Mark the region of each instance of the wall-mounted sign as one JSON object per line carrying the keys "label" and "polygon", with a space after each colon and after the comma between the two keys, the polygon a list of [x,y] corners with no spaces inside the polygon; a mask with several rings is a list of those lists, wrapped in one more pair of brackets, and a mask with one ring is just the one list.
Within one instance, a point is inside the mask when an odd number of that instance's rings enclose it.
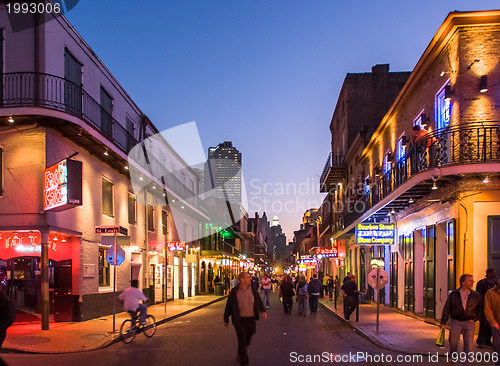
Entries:
{"label": "wall-mounted sign", "polygon": [[356,244],[373,245],[391,245],[395,243],[395,225],[391,223],[386,224],[382,223],[376,223],[372,224],[358,224],[356,228]]}
{"label": "wall-mounted sign", "polygon": [[66,159],[44,170],[43,177],[43,210],[49,210],[62,211],[82,204],[82,162],[68,159]]}
{"label": "wall-mounted sign", "polygon": [[175,242],[167,242],[167,247],[169,251],[184,251],[186,248],[186,243],[184,242],[177,241]]}
{"label": "wall-mounted sign", "polygon": [[316,265],[319,261],[317,257],[309,255],[301,255],[299,261],[297,261],[298,264],[309,265]]}
{"label": "wall-mounted sign", "polygon": [[[31,231],[29,232],[21,231],[19,232],[0,232],[0,257],[3,259],[8,259],[26,256],[30,256],[41,257],[41,234],[37,231]],[[49,237],[48,245],[49,259],[57,261],[72,258],[71,251],[71,244],[69,240],[61,236],[51,235]]]}
{"label": "wall-mounted sign", "polygon": [[319,249],[319,252],[317,256],[320,258],[337,257],[338,257],[338,248],[336,247],[333,247],[329,248],[323,248]]}

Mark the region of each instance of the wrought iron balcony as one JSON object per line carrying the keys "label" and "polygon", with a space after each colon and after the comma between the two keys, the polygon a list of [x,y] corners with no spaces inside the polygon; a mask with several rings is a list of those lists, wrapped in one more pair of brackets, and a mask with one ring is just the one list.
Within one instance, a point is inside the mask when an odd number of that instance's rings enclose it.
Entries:
{"label": "wrought iron balcony", "polygon": [[[345,228],[353,223],[372,207],[384,199],[395,190],[420,173],[436,168],[441,168],[486,163],[500,163],[500,121],[494,122],[483,122],[464,124],[443,129],[428,134],[409,147],[404,157],[394,164],[392,168],[383,175],[375,182],[371,184],[369,192],[362,194],[354,202],[346,204],[352,209],[345,211],[344,218]],[[406,193],[410,198],[415,199],[429,193],[433,182],[421,182]],[[409,206],[408,197],[404,197],[386,205],[378,214],[379,218],[387,216],[388,211],[393,209],[397,210]]]}
{"label": "wrought iron balcony", "polygon": [[343,153],[330,153],[325,164],[323,171],[320,177],[320,192],[328,192],[333,189],[335,189],[337,184],[342,182],[344,180],[346,171],[345,166],[345,159],[346,155]]}

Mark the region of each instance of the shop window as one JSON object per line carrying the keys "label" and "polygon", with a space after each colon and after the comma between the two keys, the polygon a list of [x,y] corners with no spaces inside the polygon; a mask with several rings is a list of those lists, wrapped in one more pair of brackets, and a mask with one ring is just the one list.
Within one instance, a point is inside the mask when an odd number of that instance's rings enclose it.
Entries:
{"label": "shop window", "polygon": [[134,194],[130,193],[128,195],[128,223],[134,225],[136,224],[136,198]]}
{"label": "shop window", "polygon": [[114,214],[113,209],[113,183],[104,178],[102,178],[102,210],[103,214],[113,217]]}
{"label": "shop window", "polygon": [[435,101],[435,106],[436,128],[439,129],[449,127],[450,123],[451,109],[451,104],[450,99],[445,97],[445,86],[436,94]]}
{"label": "shop window", "polygon": [[99,248],[99,286],[102,287],[106,287],[110,286],[110,266],[106,259],[106,248]]}
{"label": "shop window", "polygon": [[154,232],[155,229],[154,224],[154,208],[151,204],[147,204],[147,214],[148,226],[148,230]]}
{"label": "shop window", "polygon": [[168,215],[167,211],[162,210],[162,234],[165,236],[169,235],[168,234],[168,227],[167,225]]}

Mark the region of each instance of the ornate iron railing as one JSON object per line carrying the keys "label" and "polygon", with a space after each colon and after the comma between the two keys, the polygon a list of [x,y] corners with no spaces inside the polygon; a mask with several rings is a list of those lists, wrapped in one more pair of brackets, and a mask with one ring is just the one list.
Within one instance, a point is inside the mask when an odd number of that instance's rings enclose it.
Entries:
{"label": "ornate iron railing", "polygon": [[450,127],[435,131],[424,136],[413,144],[409,146],[403,158],[393,164],[392,168],[370,185],[370,190],[357,198],[355,202],[347,200],[344,221],[345,226],[350,225],[369,209],[385,198],[393,191],[417,174],[436,167],[494,162],[500,162],[500,121],[492,122],[478,122]]}
{"label": "ornate iron railing", "polygon": [[332,167],[342,167],[345,161],[346,154],[342,153],[329,153],[329,155],[325,164],[324,168],[320,177],[320,184],[323,184],[329,172]]}

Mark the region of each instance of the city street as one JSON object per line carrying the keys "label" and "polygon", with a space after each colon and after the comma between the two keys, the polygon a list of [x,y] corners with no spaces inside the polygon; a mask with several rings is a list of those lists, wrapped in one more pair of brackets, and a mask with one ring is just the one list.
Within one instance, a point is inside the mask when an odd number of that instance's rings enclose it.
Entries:
{"label": "city street", "polygon": [[[233,326],[225,328],[222,322],[225,300],[212,305],[159,327],[154,337],[150,339],[141,334],[130,344],[118,343],[101,350],[82,353],[54,355],[26,354],[1,354],[8,366],[43,365],[97,366],[102,365],[158,365],[166,363],[170,365],[236,365],[236,338]],[[284,315],[276,292],[271,298],[272,302],[268,320],[259,320],[256,333],[249,350],[250,363],[254,365],[267,365],[314,364],[310,362],[300,362],[299,355],[321,355],[324,351],[338,356],[361,352],[367,352],[372,355],[391,355],[395,361],[397,354],[376,346],[360,336],[321,307],[316,315],[298,316],[296,303],[292,315]],[[324,362],[314,363],[349,365],[353,362]],[[391,363],[368,363],[362,362],[363,365],[388,365]],[[415,365],[431,365],[434,363],[416,362]],[[391,364],[409,364],[395,362]],[[290,356],[295,351],[297,356]]]}

